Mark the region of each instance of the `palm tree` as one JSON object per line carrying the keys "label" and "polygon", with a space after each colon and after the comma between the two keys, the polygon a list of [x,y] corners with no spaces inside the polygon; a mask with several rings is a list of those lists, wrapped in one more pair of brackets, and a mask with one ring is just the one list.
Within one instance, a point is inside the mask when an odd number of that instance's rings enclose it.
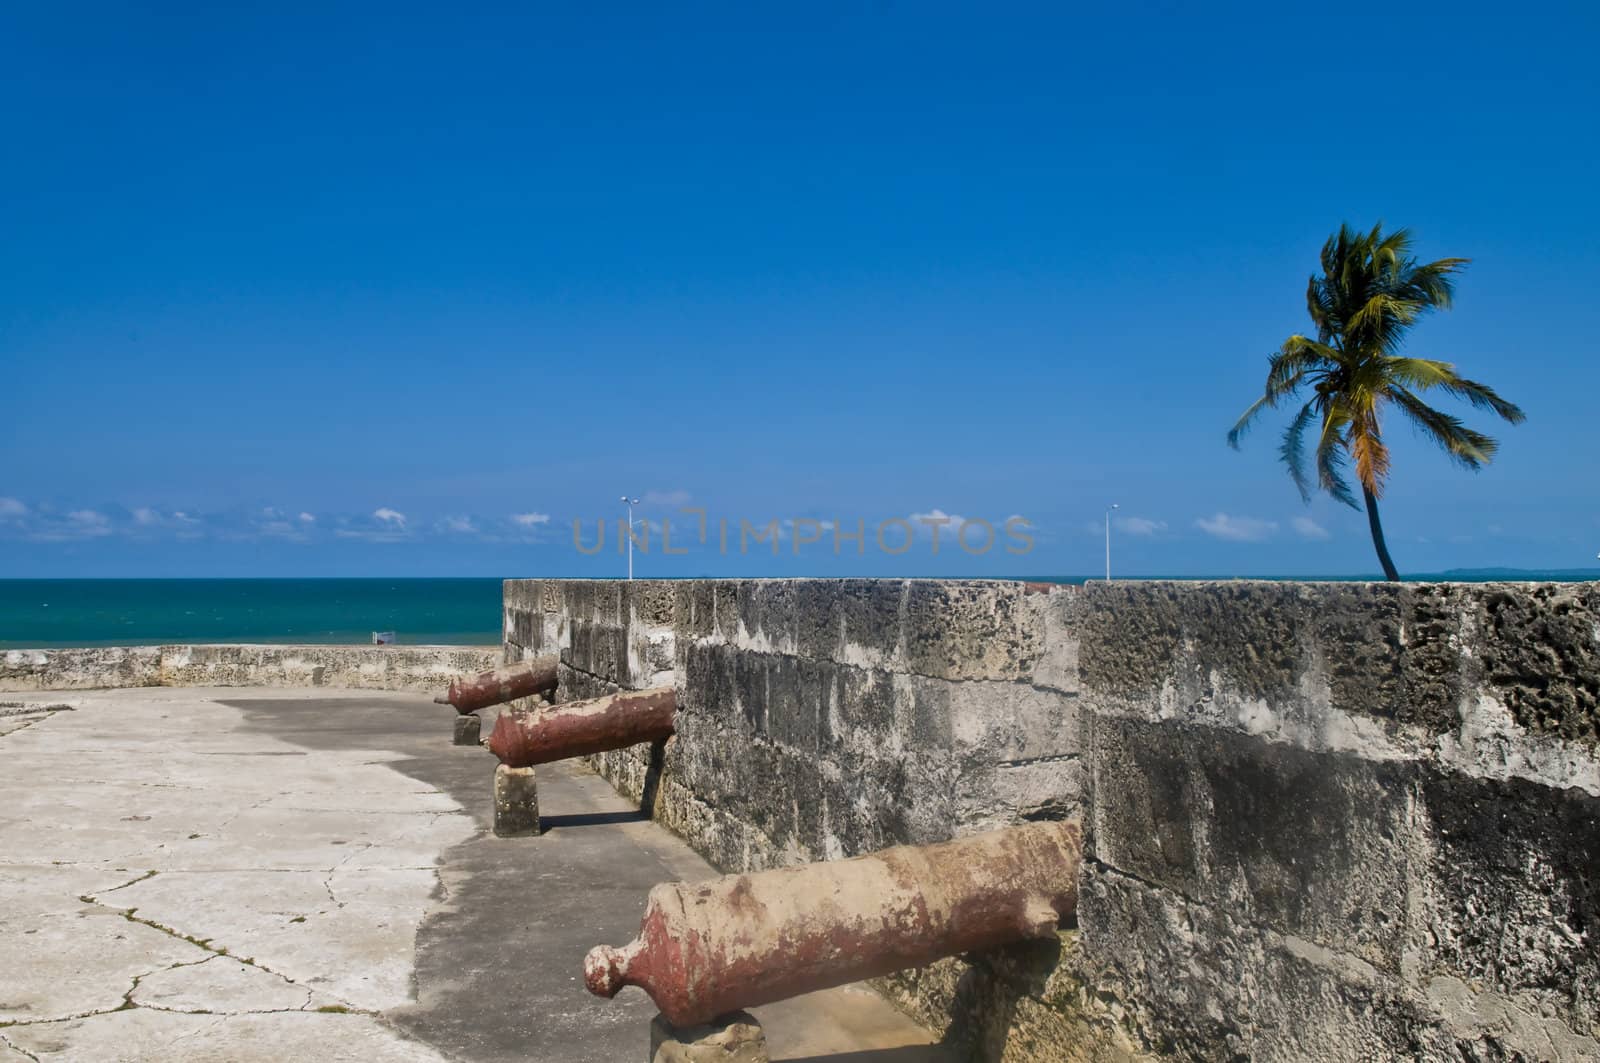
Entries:
{"label": "palm tree", "polygon": [[1491,411],[1513,424],[1524,421],[1524,413],[1485,385],[1460,377],[1451,363],[1403,356],[1399,353],[1408,330],[1427,311],[1451,307],[1454,275],[1467,266],[1468,259],[1448,258],[1420,265],[1411,254],[1411,235],[1405,228],[1385,235],[1380,224],[1364,235],[1345,225],[1322,247],[1320,276],[1310,277],[1306,303],[1318,337],[1291,335],[1270,358],[1264,393],[1241,417],[1227,436],[1234,448],[1255,417],[1309,386],[1313,393],[1289,423],[1278,451],[1303,499],[1309,503],[1312,482],[1306,464],[1305,434],[1315,421],[1319,427],[1314,453],[1316,485],[1343,503],[1358,509],[1345,473],[1353,458],[1375,548],[1387,579],[1399,579],[1385,543],[1377,507],[1390,469],[1390,455],[1382,436],[1381,415],[1391,403],[1462,466],[1476,471],[1493,458],[1497,442],[1423,402],[1418,393],[1436,390]]}

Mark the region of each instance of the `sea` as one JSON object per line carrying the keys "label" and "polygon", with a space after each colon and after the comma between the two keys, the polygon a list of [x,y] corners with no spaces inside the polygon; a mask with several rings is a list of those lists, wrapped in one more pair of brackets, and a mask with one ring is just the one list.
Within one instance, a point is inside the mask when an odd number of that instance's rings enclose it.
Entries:
{"label": "sea", "polygon": [[[393,632],[397,643],[417,645],[498,645],[502,639],[501,580],[497,578],[390,578],[236,579],[60,579],[0,580],[0,649],[179,643],[369,643],[374,632]],[[1595,580],[1600,570],[1472,569],[1406,577],[1477,582],[1493,580]],[[1083,583],[1083,577],[1018,576],[1064,583]],[[1349,580],[1350,576],[1293,578]]]}
{"label": "sea", "polygon": [[502,582],[499,578],[276,579],[76,579],[0,580],[0,649],[175,643],[370,643],[374,632],[394,632],[396,643],[419,645],[499,645],[502,635]]}

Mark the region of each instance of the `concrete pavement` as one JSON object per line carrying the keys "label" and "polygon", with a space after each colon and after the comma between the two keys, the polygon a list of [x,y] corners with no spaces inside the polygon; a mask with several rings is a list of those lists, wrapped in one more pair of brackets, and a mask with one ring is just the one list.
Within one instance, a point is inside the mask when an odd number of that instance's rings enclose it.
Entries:
{"label": "concrete pavement", "polygon": [[[652,1003],[633,988],[613,1002],[593,998],[582,988],[581,956],[593,943],[622,943],[634,934],[648,888],[660,880],[705,878],[714,872],[683,843],[644,819],[596,776],[564,765],[540,769],[541,803],[550,829],[539,839],[497,839],[489,831],[492,756],[449,744],[452,711],[416,694],[226,689],[155,689],[0,696],[0,1060],[470,1060],[643,1061]],[[776,1058],[892,1063],[946,1058],[926,1033],[868,990],[851,986],[759,1009]]]}

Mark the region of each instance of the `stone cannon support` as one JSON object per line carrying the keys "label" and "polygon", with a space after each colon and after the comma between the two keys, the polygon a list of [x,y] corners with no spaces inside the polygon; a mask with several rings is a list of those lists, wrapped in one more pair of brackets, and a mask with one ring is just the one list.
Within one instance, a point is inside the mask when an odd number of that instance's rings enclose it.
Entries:
{"label": "stone cannon support", "polygon": [[640,691],[628,691],[592,700],[560,704],[537,712],[519,712],[500,715],[489,740],[489,749],[507,766],[524,767],[613,750],[672,737],[676,712],[676,693],[670,686]]}
{"label": "stone cannon support", "polygon": [[475,714],[468,713],[459,715],[455,719],[453,744],[459,746],[476,746],[480,744],[481,724],[480,718]]}
{"label": "stone cannon support", "polygon": [[924,847],[896,847],[856,858],[724,877],[703,883],[666,883],[651,889],[638,938],[622,948],[596,947],[585,958],[585,981],[591,992],[611,998],[626,984],[645,988],[669,1023],[684,1029],[745,1008],[926,964],[944,957],[1054,934],[1061,919],[1076,914],[1081,838],[1076,821],[1018,826]]}
{"label": "stone cannon support", "polygon": [[663,1016],[657,1015],[651,1025],[650,1063],[770,1063],[770,1055],[764,1031],[758,1021],[748,1013],[742,1011],[719,1019],[709,1024],[683,1029],[672,1026]]}
{"label": "stone cannon support", "polygon": [[483,708],[520,698],[554,691],[557,686],[557,657],[546,656],[482,673],[470,679],[454,679],[445,695],[435,698],[436,703],[453,705],[460,714],[471,713]]}
{"label": "stone cannon support", "polygon": [[493,833],[500,837],[521,837],[539,835],[541,828],[535,772],[532,767],[512,768],[503,764],[497,766],[493,783]]}

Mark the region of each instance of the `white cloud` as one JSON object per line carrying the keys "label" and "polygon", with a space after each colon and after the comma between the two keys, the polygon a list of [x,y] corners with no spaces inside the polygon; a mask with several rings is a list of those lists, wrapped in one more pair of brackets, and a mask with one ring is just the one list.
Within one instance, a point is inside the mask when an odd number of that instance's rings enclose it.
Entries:
{"label": "white cloud", "polygon": [[477,528],[471,518],[466,516],[447,516],[440,522],[440,526],[444,531],[455,534],[476,534]]}
{"label": "white cloud", "polygon": [[93,510],[84,509],[69,512],[64,519],[53,517],[48,513],[42,514],[45,521],[29,530],[28,537],[38,541],[55,542],[110,536],[114,532],[109,520],[105,515]]}
{"label": "white cloud", "polygon": [[671,506],[682,506],[691,500],[691,494],[684,489],[665,491],[649,491],[642,497],[642,501],[647,504]]}
{"label": "white cloud", "polygon": [[[137,507],[130,512],[137,529],[132,530],[153,530],[162,529],[177,530],[182,538],[195,538],[192,529],[201,523],[199,519],[183,511],[177,511],[167,514],[151,507]],[[186,529],[191,529],[190,534],[183,534]],[[269,515],[273,512],[268,510]]]}
{"label": "white cloud", "polygon": [[1115,518],[1112,523],[1117,530],[1133,536],[1149,537],[1167,530],[1167,522],[1133,516]]}
{"label": "white cloud", "polygon": [[28,507],[17,499],[8,497],[0,497],[0,520],[7,520],[18,519],[28,514]]}
{"label": "white cloud", "polygon": [[333,533],[336,537],[382,543],[407,541],[413,539],[413,533],[408,525],[406,515],[389,507],[380,507],[367,518],[338,517]]}
{"label": "white cloud", "polygon": [[1212,517],[1197,519],[1195,523],[1197,527],[1216,538],[1228,541],[1245,542],[1261,542],[1276,533],[1278,527],[1277,522],[1248,517],[1238,517],[1219,512]]}
{"label": "white cloud", "polygon": [[532,528],[541,524],[548,524],[551,518],[548,514],[533,512],[517,514],[511,515],[509,519],[514,523],[525,528]]}
{"label": "white cloud", "polygon": [[298,516],[299,522],[309,524],[315,522],[317,518],[312,514],[308,512],[301,512]]}
{"label": "white cloud", "polygon": [[1300,516],[1292,519],[1290,523],[1294,530],[1303,537],[1308,539],[1325,540],[1331,538],[1331,533],[1317,522],[1309,517]]}

